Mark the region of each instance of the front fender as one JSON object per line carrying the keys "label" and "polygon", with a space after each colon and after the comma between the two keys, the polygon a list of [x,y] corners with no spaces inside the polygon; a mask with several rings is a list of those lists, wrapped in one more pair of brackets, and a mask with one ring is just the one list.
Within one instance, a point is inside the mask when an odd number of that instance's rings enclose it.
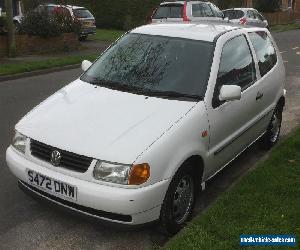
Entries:
{"label": "front fender", "polygon": [[205,162],[209,144],[209,136],[202,132],[209,131],[209,127],[206,109],[204,102],[200,102],[182,118],[176,123],[146,150],[138,157],[135,163],[142,163],[147,162],[150,166],[151,175],[149,184],[153,184],[159,181],[173,177],[179,168],[186,160],[192,156],[201,156],[205,166]]}

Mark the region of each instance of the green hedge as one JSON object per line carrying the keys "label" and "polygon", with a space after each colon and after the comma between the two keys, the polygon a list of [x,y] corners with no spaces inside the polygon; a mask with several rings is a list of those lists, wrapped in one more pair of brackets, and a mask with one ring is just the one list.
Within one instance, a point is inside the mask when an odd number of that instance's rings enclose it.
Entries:
{"label": "green hedge", "polygon": [[74,5],[85,6],[92,11],[96,18],[96,23],[98,27],[105,28],[110,28],[123,29],[127,30],[134,27],[146,23],[146,17],[150,14],[152,9],[156,7],[160,2],[160,0],[71,0]]}

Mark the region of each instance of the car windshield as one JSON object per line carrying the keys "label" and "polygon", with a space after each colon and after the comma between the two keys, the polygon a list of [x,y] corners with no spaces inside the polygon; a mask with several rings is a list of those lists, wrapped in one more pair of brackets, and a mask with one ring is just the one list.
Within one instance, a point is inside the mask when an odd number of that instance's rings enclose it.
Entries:
{"label": "car windshield", "polygon": [[229,20],[235,19],[239,19],[243,17],[244,16],[244,12],[240,10],[225,10],[227,11],[223,11],[225,18],[227,18],[225,17],[229,18]]}
{"label": "car windshield", "polygon": [[93,84],[122,91],[151,96],[156,96],[164,98],[184,98],[201,100],[205,94],[210,70],[213,47],[213,43],[209,42],[177,38],[129,33],[122,38],[99,58],[81,78],[80,80]]}
{"label": "car windshield", "polygon": [[183,5],[181,4],[171,4],[167,5],[163,5],[159,7],[153,17],[153,19],[173,18],[182,18],[183,16]]}
{"label": "car windshield", "polygon": [[93,18],[93,15],[86,9],[73,9],[74,16],[78,18]]}

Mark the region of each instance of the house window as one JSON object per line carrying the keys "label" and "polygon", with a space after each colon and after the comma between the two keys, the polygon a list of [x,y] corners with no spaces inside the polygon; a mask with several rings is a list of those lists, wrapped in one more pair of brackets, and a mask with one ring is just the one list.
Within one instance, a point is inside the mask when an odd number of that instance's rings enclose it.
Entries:
{"label": "house window", "polygon": [[288,8],[292,8],[293,4],[293,0],[288,0]]}

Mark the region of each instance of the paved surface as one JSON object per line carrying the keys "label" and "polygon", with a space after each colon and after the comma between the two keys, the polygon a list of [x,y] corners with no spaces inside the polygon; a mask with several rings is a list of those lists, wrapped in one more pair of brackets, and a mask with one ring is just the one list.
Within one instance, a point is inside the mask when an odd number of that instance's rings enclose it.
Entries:
{"label": "paved surface", "polygon": [[[128,229],[88,220],[62,211],[36,201],[24,194],[18,190],[16,180],[8,171],[5,161],[5,150],[10,143],[14,126],[19,119],[27,112],[51,94],[78,76],[80,72],[78,69],[38,76],[0,83],[0,216],[0,249],[105,249],[149,249],[156,245],[162,245],[168,238],[162,234],[156,225],[137,229]],[[280,47],[287,66],[287,86],[288,93],[286,110],[284,114],[283,136],[300,123],[300,76],[299,72],[300,62],[300,56],[296,53],[300,51],[300,37],[300,30],[282,33],[275,35]],[[219,194],[230,188],[233,182],[237,180],[253,167],[255,163],[265,157],[265,153],[258,149],[256,144],[241,156],[237,160],[208,183],[206,191],[200,194],[194,214],[200,213],[214,202]]]}

